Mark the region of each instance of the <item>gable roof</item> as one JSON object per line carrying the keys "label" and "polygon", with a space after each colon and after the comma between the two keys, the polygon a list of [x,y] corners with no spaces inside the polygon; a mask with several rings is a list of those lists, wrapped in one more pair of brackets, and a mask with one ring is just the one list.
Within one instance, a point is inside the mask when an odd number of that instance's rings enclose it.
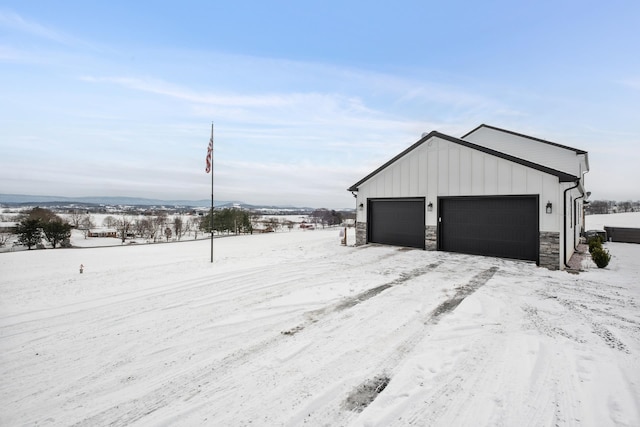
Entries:
{"label": "gable roof", "polygon": [[[435,131],[433,131],[428,134],[423,136],[421,139],[368,175],[347,189],[347,191],[358,191],[359,186],[399,159],[418,147],[430,139],[436,137],[476,150],[528,167],[532,168],[557,177],[560,182],[574,182],[580,179],[579,177],[535,163],[479,145]],[[482,125],[465,135],[468,135],[481,127],[487,125]],[[538,140],[549,144],[558,145],[544,140]],[[576,150],[563,146],[559,146],[561,147]]]}
{"label": "gable roof", "polygon": [[470,135],[483,128],[491,129],[497,131],[509,134],[528,139],[561,148],[568,150],[573,151],[577,154],[587,154],[586,151],[559,144],[538,138],[522,134],[512,131],[484,124],[479,125],[479,126],[462,136],[461,139],[464,139]]}

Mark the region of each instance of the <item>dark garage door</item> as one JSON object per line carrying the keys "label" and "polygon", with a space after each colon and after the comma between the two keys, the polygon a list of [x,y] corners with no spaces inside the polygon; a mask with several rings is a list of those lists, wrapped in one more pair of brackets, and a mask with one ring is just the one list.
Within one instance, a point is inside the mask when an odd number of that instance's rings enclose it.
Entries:
{"label": "dark garage door", "polygon": [[507,197],[468,197],[440,198],[439,203],[439,227],[438,250],[533,261],[538,261],[539,234],[538,209],[538,196],[509,196]]}
{"label": "dark garage door", "polygon": [[425,206],[424,199],[368,199],[368,242],[400,246],[420,248],[425,249]]}

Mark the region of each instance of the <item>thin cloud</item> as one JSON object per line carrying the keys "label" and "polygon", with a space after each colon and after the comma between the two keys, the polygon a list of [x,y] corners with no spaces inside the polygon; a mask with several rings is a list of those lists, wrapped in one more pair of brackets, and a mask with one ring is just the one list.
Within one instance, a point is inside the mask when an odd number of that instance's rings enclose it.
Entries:
{"label": "thin cloud", "polygon": [[194,112],[201,116],[222,118],[239,123],[250,123],[254,126],[259,125],[267,125],[273,129],[280,126],[289,132],[297,127],[309,135],[311,129],[320,128],[322,132],[333,132],[337,129],[353,128],[360,130],[365,129],[381,131],[406,127],[407,119],[396,119],[367,105],[362,98],[337,93],[299,92],[243,95],[239,94],[200,93],[193,89],[159,79],[147,78],[82,76],[81,80],[87,82],[113,84],[133,90],[165,96],[169,98],[193,103]]}
{"label": "thin cloud", "polygon": [[13,12],[0,10],[0,27],[2,27],[31,35],[40,38],[66,45],[74,45],[80,43],[79,40],[69,35],[64,33],[40,24],[36,22],[24,19],[23,17]]}
{"label": "thin cloud", "polygon": [[286,105],[291,105],[295,103],[295,96],[291,97],[276,95],[254,95],[250,96],[236,95],[200,94],[192,90],[158,79],[151,78],[147,79],[124,77],[105,77],[83,76],[81,80],[93,83],[109,83],[119,85],[134,90],[167,96],[173,98],[197,103],[231,107],[270,107]]}

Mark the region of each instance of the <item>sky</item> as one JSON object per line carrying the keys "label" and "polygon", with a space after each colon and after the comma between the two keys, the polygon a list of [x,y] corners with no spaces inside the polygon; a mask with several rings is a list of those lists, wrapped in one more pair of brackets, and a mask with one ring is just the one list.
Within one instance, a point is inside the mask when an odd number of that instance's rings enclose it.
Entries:
{"label": "sky", "polygon": [[207,144],[214,124],[214,198],[221,201],[334,208],[354,208],[355,199],[346,189],[433,129],[458,138],[483,123],[588,151],[591,171],[584,177],[592,199],[640,200],[640,2],[634,1],[398,1],[187,1],[4,1],[0,6],[0,193],[66,196],[121,196],[187,200],[211,198],[211,175],[204,173]]}

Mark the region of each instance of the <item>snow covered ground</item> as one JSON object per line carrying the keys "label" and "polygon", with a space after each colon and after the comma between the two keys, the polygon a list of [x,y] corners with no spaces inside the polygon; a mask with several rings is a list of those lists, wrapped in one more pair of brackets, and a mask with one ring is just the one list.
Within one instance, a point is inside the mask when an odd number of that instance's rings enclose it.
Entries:
{"label": "snow covered ground", "polygon": [[605,226],[617,227],[640,228],[640,212],[628,212],[626,213],[609,214],[589,215],[585,216],[586,230],[603,230]]}
{"label": "snow covered ground", "polygon": [[168,244],[12,252],[0,254],[0,406],[0,425],[206,425],[497,426],[638,426],[640,417],[640,244],[606,243],[613,257],[608,269],[591,269],[578,275],[538,268],[531,263],[373,245],[358,247],[340,245],[337,229],[239,236],[214,240],[214,263],[209,263],[209,240]]}

